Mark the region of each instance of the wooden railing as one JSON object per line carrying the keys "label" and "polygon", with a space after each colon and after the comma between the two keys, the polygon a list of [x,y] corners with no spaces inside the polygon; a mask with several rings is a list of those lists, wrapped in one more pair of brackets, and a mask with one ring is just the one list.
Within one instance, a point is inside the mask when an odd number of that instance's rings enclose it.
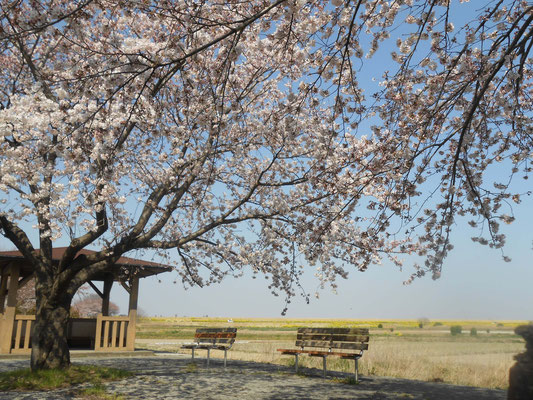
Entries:
{"label": "wooden railing", "polygon": [[[131,316],[125,316],[115,317],[98,315],[96,319],[72,319],[69,323],[68,333],[69,339],[73,345],[79,342],[83,342],[83,347],[92,345],[92,338],[94,338],[94,351],[131,351],[134,349],[135,329],[135,323],[131,323],[132,319]],[[6,340],[4,353],[19,354],[31,354],[31,336],[33,324],[35,320],[35,315],[13,315],[9,313],[0,314],[0,341]],[[96,332],[91,326],[96,326]]]}
{"label": "wooden railing", "polygon": [[13,333],[14,343],[11,349],[11,354],[29,354],[31,351],[30,343],[31,345],[31,330],[33,322],[35,319],[35,315],[15,315],[15,323],[13,329]]}
{"label": "wooden railing", "polygon": [[95,344],[95,351],[127,351],[130,347],[128,341],[128,328],[130,328],[130,317],[126,316],[115,317],[109,316],[102,316],[101,314],[97,316]]}

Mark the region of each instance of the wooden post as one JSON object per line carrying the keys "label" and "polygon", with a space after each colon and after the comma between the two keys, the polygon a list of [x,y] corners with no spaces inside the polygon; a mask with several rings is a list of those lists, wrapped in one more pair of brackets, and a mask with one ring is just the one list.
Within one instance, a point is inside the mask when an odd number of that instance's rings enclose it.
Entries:
{"label": "wooden post", "polygon": [[139,281],[138,277],[133,277],[130,282],[130,289],[129,312],[129,319],[127,333],[127,338],[126,351],[134,351],[135,345],[136,327],[137,309],[138,297],[139,285]]}
{"label": "wooden post", "polygon": [[102,314],[98,314],[97,317],[96,329],[95,336],[95,341],[94,350],[97,351],[101,350],[101,343],[102,323]]}
{"label": "wooden post", "polygon": [[109,316],[109,311],[110,293],[113,283],[113,278],[114,277],[110,276],[105,278],[104,282],[103,291],[102,305],[102,309],[101,311],[103,316]]}
{"label": "wooden post", "polygon": [[110,321],[106,320],[102,320],[104,325],[104,331],[102,343],[102,348],[106,348],[106,350],[109,346],[109,331]]}
{"label": "wooden post", "polygon": [[[115,348],[117,347],[117,330],[119,321],[112,321],[113,325],[111,335],[111,343],[110,347]],[[111,323],[110,321],[109,323]]]}
{"label": "wooden post", "polygon": [[122,349],[123,348],[125,347],[124,339],[125,337],[125,329],[127,322],[125,321],[120,321],[120,330],[119,339],[119,343],[118,347]]}
{"label": "wooden post", "polygon": [[14,325],[16,308],[16,299],[18,287],[19,270],[19,266],[11,262],[10,267],[9,287],[7,299],[7,306],[3,314],[2,329],[0,333],[0,354],[9,354],[11,351],[12,337]]}

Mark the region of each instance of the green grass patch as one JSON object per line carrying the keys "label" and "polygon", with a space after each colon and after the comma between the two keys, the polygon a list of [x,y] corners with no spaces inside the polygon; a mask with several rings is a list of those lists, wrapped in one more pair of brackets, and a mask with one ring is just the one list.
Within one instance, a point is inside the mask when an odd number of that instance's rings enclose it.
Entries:
{"label": "green grass patch", "polygon": [[29,369],[25,369],[0,373],[0,391],[50,390],[55,389],[69,387],[73,385],[84,383],[90,383],[97,385],[103,382],[123,379],[132,376],[133,372],[112,368],[89,365],[74,365],[66,369],[59,369],[41,370],[33,372]]}

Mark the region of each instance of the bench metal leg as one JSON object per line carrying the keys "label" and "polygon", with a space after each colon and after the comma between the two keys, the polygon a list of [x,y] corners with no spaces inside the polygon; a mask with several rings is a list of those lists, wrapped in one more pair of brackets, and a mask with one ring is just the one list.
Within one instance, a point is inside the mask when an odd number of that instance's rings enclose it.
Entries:
{"label": "bench metal leg", "polygon": [[207,366],[209,366],[210,358],[210,350],[208,347],[207,352]]}
{"label": "bench metal leg", "polygon": [[299,356],[298,354],[294,354],[295,358],[295,372],[298,373],[298,356]]}
{"label": "bench metal leg", "polygon": [[325,380],[326,376],[326,356],[323,356],[323,377]]}
{"label": "bench metal leg", "polygon": [[195,350],[196,349],[192,348],[192,358],[194,361]]}
{"label": "bench metal leg", "polygon": [[224,349],[224,368],[226,368],[227,360],[227,349]]}
{"label": "bench metal leg", "polygon": [[354,359],[355,363],[355,383],[358,383],[358,358],[356,358]]}

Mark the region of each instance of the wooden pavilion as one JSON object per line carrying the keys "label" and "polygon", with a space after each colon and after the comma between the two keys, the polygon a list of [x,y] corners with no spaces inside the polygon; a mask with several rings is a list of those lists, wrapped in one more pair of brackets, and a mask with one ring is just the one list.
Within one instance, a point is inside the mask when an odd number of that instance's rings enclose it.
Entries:
{"label": "wooden pavilion", "polygon": [[[125,257],[120,257],[112,271],[95,277],[89,284],[102,299],[102,312],[95,318],[70,318],[68,329],[68,342],[70,348],[84,349],[98,351],[134,351],[134,346],[137,310],[139,279],[171,270],[171,267],[151,262]],[[35,315],[21,315],[16,313],[17,292],[33,278],[34,273],[32,265],[27,262],[19,251],[5,251],[0,253],[0,354],[31,354],[31,336],[32,324],[35,319]],[[129,294],[129,308],[127,316],[109,316],[109,302],[111,289],[114,282],[119,282]],[[52,259],[59,262],[66,248],[53,248]],[[103,290],[98,289],[93,281],[103,281]],[[95,252],[84,249],[77,254],[90,254]]]}

